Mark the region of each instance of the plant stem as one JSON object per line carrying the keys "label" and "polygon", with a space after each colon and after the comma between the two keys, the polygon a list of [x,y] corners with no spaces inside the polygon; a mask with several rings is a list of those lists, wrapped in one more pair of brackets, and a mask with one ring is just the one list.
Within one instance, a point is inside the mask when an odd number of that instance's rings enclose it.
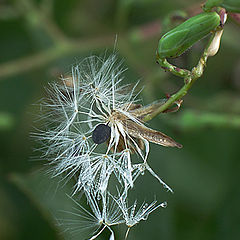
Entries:
{"label": "plant stem", "polygon": [[165,59],[160,59],[157,53],[157,63],[159,63],[161,67],[165,70],[170,72],[174,75],[185,78],[186,76],[190,75],[191,72],[188,70],[179,68],[175,66],[170,63],[164,58]]}
{"label": "plant stem", "polygon": [[184,86],[176,93],[171,96],[165,103],[161,105],[154,111],[149,114],[146,115],[143,119],[143,121],[148,121],[152,119],[159,114],[165,111],[184,96],[185,96],[196,80],[200,77],[201,77],[204,71],[208,57],[208,50],[216,34],[216,32],[214,32],[211,36],[208,43],[205,48],[203,53],[196,67],[195,67],[190,71],[185,69],[181,69],[167,62],[166,59],[157,59],[157,60],[161,65],[161,66],[175,75],[179,76],[184,78]]}

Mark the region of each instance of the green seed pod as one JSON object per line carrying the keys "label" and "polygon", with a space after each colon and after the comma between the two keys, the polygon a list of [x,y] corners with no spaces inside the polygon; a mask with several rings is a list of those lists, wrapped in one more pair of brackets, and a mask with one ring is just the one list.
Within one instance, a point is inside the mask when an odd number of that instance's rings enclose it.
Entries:
{"label": "green seed pod", "polygon": [[226,11],[231,12],[240,12],[240,0],[209,0],[204,4],[204,8],[203,6],[204,11],[212,11],[210,10],[214,7],[222,7],[226,9]]}
{"label": "green seed pod", "polygon": [[221,5],[222,7],[226,9],[227,12],[236,12],[240,13],[240,0],[223,0],[222,4]]}
{"label": "green seed pod", "polygon": [[195,43],[207,35],[212,31],[216,29],[220,24],[220,19],[219,15],[215,12],[210,12],[208,13],[202,13],[191,18],[181,24],[170,31],[163,35],[159,42],[157,53],[159,58],[163,59],[164,58],[174,58],[181,55],[183,53],[190,47]]}
{"label": "green seed pod", "polygon": [[205,11],[211,11],[213,7],[215,7],[220,6],[223,1],[224,0],[209,0],[204,4],[203,9]]}

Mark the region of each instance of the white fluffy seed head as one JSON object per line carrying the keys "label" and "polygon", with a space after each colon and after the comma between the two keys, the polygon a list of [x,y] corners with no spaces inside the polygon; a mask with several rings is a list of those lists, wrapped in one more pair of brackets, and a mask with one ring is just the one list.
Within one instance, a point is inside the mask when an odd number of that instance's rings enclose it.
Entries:
{"label": "white fluffy seed head", "polygon": [[[60,175],[66,180],[74,178],[75,182],[74,195],[83,190],[90,208],[90,212],[75,202],[79,207],[77,214],[73,214],[80,220],[64,222],[73,231],[81,231],[81,227],[85,229],[91,228],[96,234],[90,239],[95,239],[106,227],[111,233],[111,239],[114,239],[114,232],[110,229],[112,225],[124,223],[130,228],[142,220],[146,220],[150,213],[162,205],[155,201],[147,206],[144,202],[136,212],[136,201],[132,206],[128,207],[128,191],[134,185],[134,181],[147,170],[167,188],[171,190],[155,173],[146,162],[149,150],[149,142],[145,139],[139,138],[144,147],[140,147],[139,139],[129,133],[124,122],[126,119],[143,127],[143,123],[132,114],[131,109],[136,103],[135,89],[137,84],[132,88],[122,83],[124,71],[117,62],[116,55],[106,58],[100,58],[96,56],[92,56],[85,59],[77,65],[72,67],[71,74],[57,82],[51,83],[47,89],[48,97],[40,103],[44,113],[42,117],[47,123],[45,129],[34,135],[42,142],[42,158],[47,159],[52,166],[51,171],[53,177]],[[117,188],[121,189],[121,193],[115,198],[109,191],[109,181],[114,176]],[[106,125],[110,131],[109,137],[104,144],[100,144],[102,136],[105,142],[105,132],[96,132],[96,127]],[[142,161],[133,164],[131,156],[133,149]],[[96,138],[93,142],[93,133]]]}
{"label": "white fluffy seed head", "polygon": [[[43,144],[43,158],[47,158],[53,167],[53,176],[64,174],[64,179],[77,178],[75,192],[85,189],[89,189],[97,195],[106,191],[110,177],[113,175],[118,180],[119,184],[126,187],[133,186],[133,165],[131,160],[130,147],[138,145],[134,139],[129,136],[122,123],[122,119],[116,116],[122,116],[138,123],[140,121],[130,114],[129,109],[131,105],[136,102],[136,97],[134,93],[136,86],[132,87],[122,84],[123,78],[122,74],[125,70],[121,68],[121,64],[118,63],[115,55],[112,55],[105,59],[94,56],[89,57],[85,59],[78,65],[72,67],[71,75],[64,78],[63,76],[60,81],[49,84],[48,93],[49,97],[41,103],[42,109],[47,109],[44,117],[47,122],[46,130],[37,134],[38,139],[42,140]],[[97,145],[92,139],[92,135],[95,129],[99,124],[103,124],[108,125],[111,131],[108,141],[104,144]],[[139,148],[136,151],[144,161],[148,153],[143,154]],[[121,140],[122,149],[119,152],[119,145]]]}

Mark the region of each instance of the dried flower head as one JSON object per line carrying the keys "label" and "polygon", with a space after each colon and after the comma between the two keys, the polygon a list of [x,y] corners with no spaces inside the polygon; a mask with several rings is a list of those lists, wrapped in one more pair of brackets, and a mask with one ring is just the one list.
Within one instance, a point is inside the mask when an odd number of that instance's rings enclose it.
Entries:
{"label": "dried flower head", "polygon": [[[151,212],[160,207],[166,207],[165,203],[159,204],[155,201],[148,205],[144,203],[136,210],[136,200],[132,206],[128,207],[128,191],[133,187],[135,180],[147,170],[168,190],[172,191],[153,170],[147,162],[149,151],[149,141],[163,146],[180,147],[182,146],[166,135],[158,131],[151,129],[144,124],[144,119],[153,113],[163,103],[160,101],[144,107],[138,102],[135,92],[137,84],[133,87],[122,84],[124,70],[114,55],[107,58],[101,58],[94,56],[85,59],[78,65],[73,67],[68,77],[62,77],[59,82],[51,83],[47,90],[49,97],[41,102],[41,106],[45,113],[42,117],[47,120],[46,128],[35,135],[42,141],[42,157],[48,160],[52,167],[51,171],[54,177],[60,175],[65,179],[75,179],[74,194],[84,193],[90,208],[90,212],[75,201],[78,207],[73,215],[80,219],[63,221],[65,225],[74,232],[82,231],[82,229],[92,229],[91,239],[98,237],[104,229],[108,229],[111,233],[110,239],[114,240],[114,233],[111,226],[123,223],[128,227],[127,236],[130,228],[142,220],[146,220]],[[111,192],[109,186],[111,178],[117,189],[121,189],[121,195],[119,190],[116,197]],[[174,111],[179,108],[181,102],[176,102],[177,107],[165,111]],[[132,156],[137,156],[134,162]]]}
{"label": "dried flower head", "polygon": [[[68,179],[73,177],[77,179],[75,188],[75,192],[80,191],[82,188],[92,190],[95,195],[106,191],[111,175],[115,176],[119,183],[127,189],[129,186],[133,187],[133,183],[137,176],[146,169],[150,171],[166,187],[171,190],[153,171],[147,163],[147,159],[149,152],[149,142],[155,143],[165,146],[181,147],[182,146],[163,133],[151,129],[145,126],[142,119],[153,110],[151,106],[143,107],[138,102],[134,93],[137,85],[131,88],[127,85],[122,84],[123,77],[122,74],[124,71],[117,62],[115,55],[113,55],[105,59],[94,56],[85,59],[78,65],[73,67],[70,77],[66,78],[62,77],[60,82],[51,83],[48,91],[50,97],[41,103],[42,108],[47,108],[47,113],[43,116],[49,121],[46,130],[37,135],[43,142],[43,157],[48,159],[51,165],[54,165],[53,176],[65,174],[64,178]],[[134,152],[142,159],[142,162],[134,164],[131,159]]]}

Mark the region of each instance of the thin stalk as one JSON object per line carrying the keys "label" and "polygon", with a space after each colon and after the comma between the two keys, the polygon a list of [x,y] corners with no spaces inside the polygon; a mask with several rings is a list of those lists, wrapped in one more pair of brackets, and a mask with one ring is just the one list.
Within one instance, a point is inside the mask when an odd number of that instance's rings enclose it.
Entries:
{"label": "thin stalk", "polygon": [[[143,121],[148,121],[152,119],[158,115],[159,114],[165,111],[170,107],[177,101],[181,99],[182,99],[182,97],[186,95],[189,90],[192,86],[195,81],[200,77],[201,77],[204,71],[208,57],[208,50],[216,34],[216,32],[211,35],[211,36],[208,43],[205,48],[203,53],[196,67],[195,67],[190,71],[185,69],[181,69],[168,63],[167,61],[158,59],[158,61],[161,65],[164,64],[167,64],[163,67],[168,69],[167,70],[173,73],[173,74],[184,78],[184,86],[176,93],[171,96],[165,103],[161,105],[152,112],[146,115],[143,119]],[[170,71],[169,69],[170,66]]]}

